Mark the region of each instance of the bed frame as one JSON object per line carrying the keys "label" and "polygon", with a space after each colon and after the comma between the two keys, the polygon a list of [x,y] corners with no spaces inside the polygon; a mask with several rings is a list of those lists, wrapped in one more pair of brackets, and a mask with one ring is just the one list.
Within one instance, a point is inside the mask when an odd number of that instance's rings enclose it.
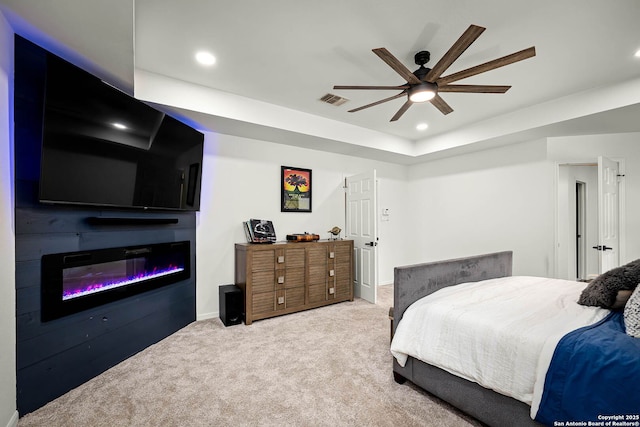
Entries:
{"label": "bed frame", "polygon": [[[530,418],[530,406],[524,403],[485,388],[473,382],[461,378],[409,356],[405,367],[401,367],[393,358],[393,369],[394,379],[401,384],[408,380],[482,422],[492,426],[542,426]],[[406,309],[415,301],[442,288],[462,283],[509,276],[512,274],[512,251],[506,251],[463,258],[399,267],[394,268],[394,301],[392,329],[394,332]]]}

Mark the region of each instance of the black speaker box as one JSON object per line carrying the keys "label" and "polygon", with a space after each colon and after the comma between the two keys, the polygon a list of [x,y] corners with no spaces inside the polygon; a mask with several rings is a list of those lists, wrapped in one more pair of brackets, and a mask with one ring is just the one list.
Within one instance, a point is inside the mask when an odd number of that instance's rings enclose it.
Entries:
{"label": "black speaker box", "polygon": [[219,314],[221,320],[225,326],[229,326],[242,323],[243,319],[244,302],[242,290],[238,286],[231,284],[233,285],[225,285],[219,286]]}

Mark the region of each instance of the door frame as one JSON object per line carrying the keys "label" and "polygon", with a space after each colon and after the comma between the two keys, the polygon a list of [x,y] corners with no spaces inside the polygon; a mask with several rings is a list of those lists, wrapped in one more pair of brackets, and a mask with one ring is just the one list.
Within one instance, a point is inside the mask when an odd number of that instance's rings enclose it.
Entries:
{"label": "door frame", "polygon": [[[346,238],[350,238],[350,219],[348,213],[349,196],[348,198],[349,189],[347,183],[348,179],[371,173],[373,180],[373,197],[375,202],[371,212],[372,214],[371,221],[374,233],[371,251],[373,255],[369,260],[370,261],[369,276],[373,278],[371,285],[373,293],[373,299],[372,303],[377,303],[377,292],[379,277],[378,245],[379,241],[379,235],[378,200],[379,196],[378,191],[379,184],[377,176],[377,170],[374,168],[367,171],[348,175],[344,175],[343,182],[344,193],[345,235]],[[363,278],[356,269],[362,268],[362,261],[359,257],[362,248],[357,245],[357,241],[354,241],[354,296],[362,297],[361,289],[355,289],[356,281]],[[356,228],[361,230],[361,221]],[[358,282],[359,287],[362,284]],[[370,299],[362,298],[368,301]]]}
{"label": "door frame", "polygon": [[[554,162],[554,170],[553,189],[554,199],[553,203],[554,207],[554,238],[553,242],[554,264],[552,271],[554,272],[554,277],[558,277],[561,257],[560,244],[560,210],[558,205],[560,168],[562,166],[576,166],[597,165],[597,156],[590,162],[581,161],[571,162],[573,161]],[[609,159],[618,162],[619,169],[619,173],[622,177],[619,181],[618,190],[619,194],[619,262],[622,266],[626,261],[626,182],[624,178],[626,169],[625,158],[609,157]]]}

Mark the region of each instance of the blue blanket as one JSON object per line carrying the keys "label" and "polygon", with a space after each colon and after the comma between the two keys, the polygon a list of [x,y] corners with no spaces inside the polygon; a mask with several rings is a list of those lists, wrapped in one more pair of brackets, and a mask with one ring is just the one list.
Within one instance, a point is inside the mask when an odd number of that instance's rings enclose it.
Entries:
{"label": "blue blanket", "polygon": [[[631,337],[626,334],[623,316],[621,312],[613,312],[598,323],[570,332],[561,339],[556,348],[546,376],[544,390],[536,420],[547,425],[588,425],[589,421],[600,423],[604,426],[607,421],[624,422],[616,425],[638,425],[640,410],[640,339]],[[625,424],[631,420],[632,424]]]}

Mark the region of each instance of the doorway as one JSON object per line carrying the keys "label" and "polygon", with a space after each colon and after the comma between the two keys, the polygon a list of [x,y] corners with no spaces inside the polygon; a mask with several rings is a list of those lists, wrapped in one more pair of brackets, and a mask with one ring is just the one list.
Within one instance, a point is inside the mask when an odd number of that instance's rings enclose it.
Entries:
{"label": "doorway", "polygon": [[598,184],[598,173],[597,162],[587,164],[563,164],[558,166],[558,173],[557,204],[558,208],[557,225],[558,234],[557,251],[557,272],[556,277],[571,280],[586,280],[591,274],[597,274],[599,269],[597,252],[587,249],[598,244],[598,196],[597,192]]}
{"label": "doorway", "polygon": [[586,195],[587,191],[587,183],[580,181],[576,181],[575,186],[575,216],[576,226],[575,233],[576,255],[576,278],[579,280],[585,280],[587,277],[587,273],[588,269],[586,260],[586,241],[587,231],[586,227],[587,213],[587,199]]}
{"label": "doorway", "polygon": [[[620,179],[624,165],[623,161],[616,162],[599,157],[598,163],[575,163],[559,164],[557,172],[556,263],[556,277],[571,280],[587,280],[609,269],[619,265],[624,258],[624,184]],[[603,172],[607,164],[614,165],[617,177],[606,176]],[[615,200],[608,196],[606,187],[613,181],[616,191]],[[607,235],[615,235],[616,241],[612,244],[608,244]]]}

